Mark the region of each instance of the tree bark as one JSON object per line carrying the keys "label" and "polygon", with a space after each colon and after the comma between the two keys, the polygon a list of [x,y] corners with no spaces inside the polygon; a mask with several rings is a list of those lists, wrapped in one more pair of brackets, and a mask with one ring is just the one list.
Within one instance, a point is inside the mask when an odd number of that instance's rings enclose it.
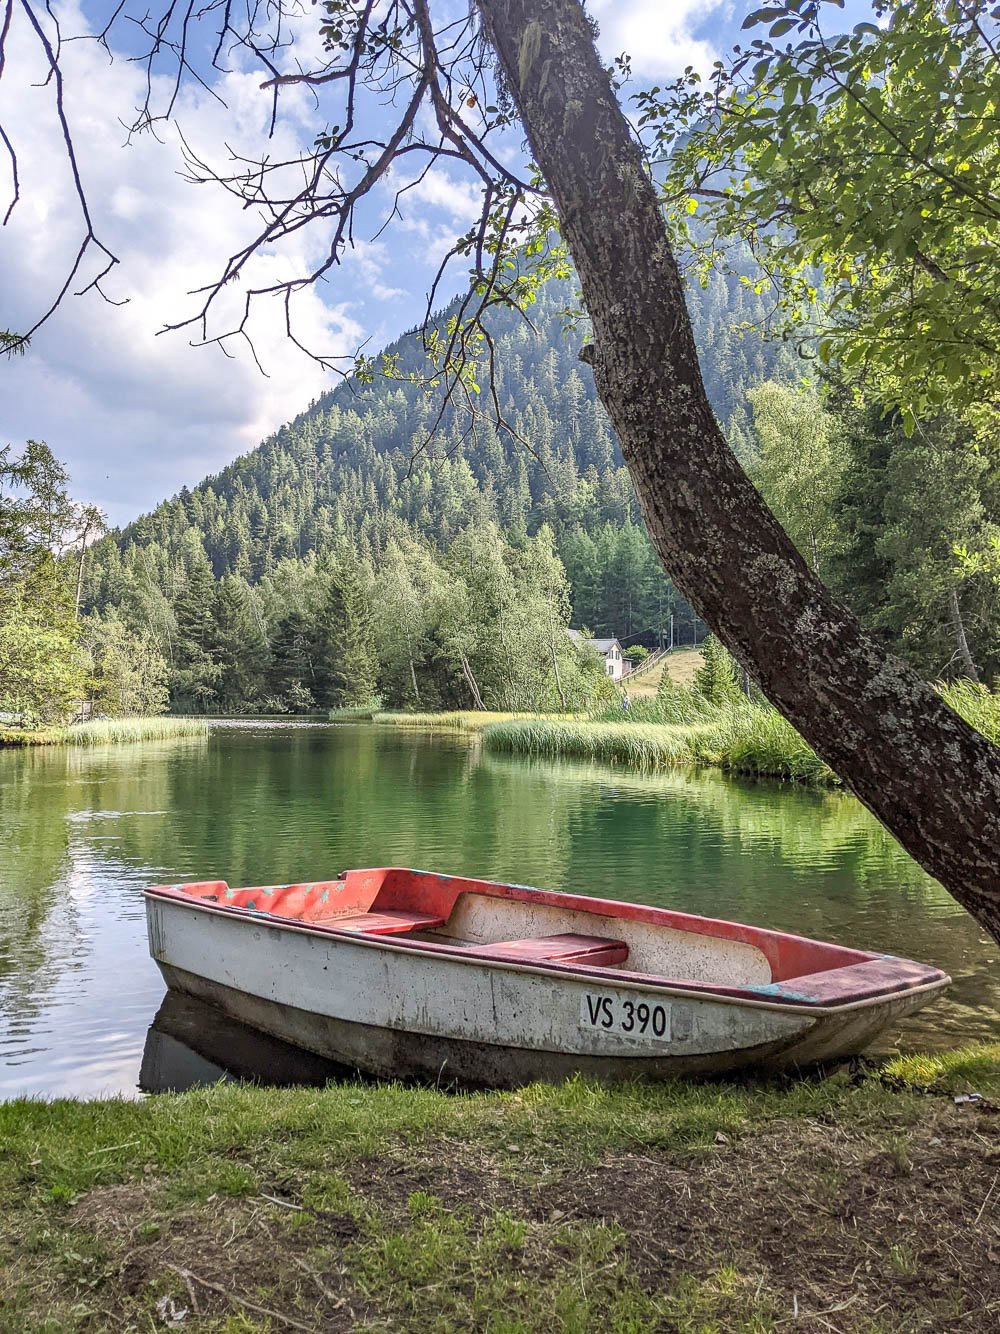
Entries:
{"label": "tree bark", "polygon": [[87,541],[90,531],[89,522],[84,528],[81,539],[81,545],[78,566],[78,574],[76,586],[74,616],[74,620],[79,620],[86,552],[87,548]]}
{"label": "tree bark", "polygon": [[557,690],[560,698],[562,711],[566,712],[567,707],[566,702],[566,698],[562,687],[560,675],[558,667],[554,636],[552,611],[550,606],[549,612],[550,647],[551,658]]}
{"label": "tree bark", "polygon": [[948,593],[949,612],[957,644],[957,655],[967,676],[978,683],[980,678],[969,648],[959,603],[957,587],[953,585]]}
{"label": "tree bark", "polygon": [[634,482],[648,530],[665,567],[710,627],[750,672],[765,693],[911,854],[1000,941],[1000,753],[948,707],[911,669],[879,646],[817,580],[747,478],[720,433],[704,389],[680,280],[653,185],[600,62],[586,16],[577,0],[476,0],[485,27],[557,207],[593,326],[593,344],[584,349]]}
{"label": "tree bark", "polygon": [[459,651],[460,661],[462,668],[477,708],[482,711],[487,711],[483,702],[476,682],[464,651],[460,649]]}
{"label": "tree bark", "polygon": [[408,658],[411,674],[411,678],[415,695],[415,699],[418,706],[420,705],[420,695],[417,680],[410,636],[407,634],[406,638],[408,654]]}

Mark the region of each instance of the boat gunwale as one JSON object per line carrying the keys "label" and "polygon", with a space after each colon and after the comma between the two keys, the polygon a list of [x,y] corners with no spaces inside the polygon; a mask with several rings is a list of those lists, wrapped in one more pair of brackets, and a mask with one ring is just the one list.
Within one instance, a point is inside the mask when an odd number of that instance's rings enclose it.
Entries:
{"label": "boat gunwale", "polygon": [[[781,1013],[817,1016],[838,1015],[946,988],[953,979],[943,971],[902,958],[859,951],[867,962],[912,964],[938,976],[861,996],[846,994],[842,1000],[825,1004],[804,994],[775,993],[775,998],[760,994],[762,987],[733,987],[552,960],[527,963],[476,952],[476,948],[396,936],[378,935],[300,920],[245,907],[197,899],[174,885],[148,887],[144,892],[146,900],[163,901],[242,923],[259,925],[275,931],[284,931],[384,950],[449,959],[459,963],[545,977],[557,976],[583,983],[589,982],[637,991],[650,991],[683,999],[742,1006]],[[477,883],[553,896],[568,907],[576,900],[609,908],[624,906],[617,901],[538,890],[528,886],[481,881]],[[656,914],[691,917],[648,905],[629,905]],[[746,925],[696,917],[695,921],[732,926]],[[824,973],[820,971],[791,980],[805,982]],[[807,937],[793,937],[809,944],[826,944]],[[771,935],[781,935],[766,928],[748,928]],[[621,917],[613,912],[594,916]]]}

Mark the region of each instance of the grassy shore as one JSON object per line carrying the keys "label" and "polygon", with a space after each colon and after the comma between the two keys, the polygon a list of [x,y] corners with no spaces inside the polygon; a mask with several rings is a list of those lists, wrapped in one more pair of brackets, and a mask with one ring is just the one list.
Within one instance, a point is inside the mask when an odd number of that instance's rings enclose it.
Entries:
{"label": "grassy shore", "polygon": [[0,745],[17,747],[65,744],[87,746],[130,743],[140,741],[169,739],[184,736],[207,736],[208,724],[203,718],[158,716],[145,718],[127,718],[86,722],[64,727],[31,730],[16,728],[0,729]]}
{"label": "grassy shore", "polygon": [[[653,769],[678,764],[711,765],[737,775],[774,778],[820,786],[838,784],[837,775],[817,755],[790,723],[769,705],[742,698],[732,703],[714,706],[693,690],[680,688],[654,700],[636,699],[626,717],[617,705],[587,719],[568,719],[555,716],[518,720],[512,715],[485,726],[484,745],[492,751],[553,757],[564,756]],[[1000,696],[970,682],[960,682],[938,687],[943,700],[993,742],[1000,745]]]}
{"label": "grassy shore", "polygon": [[574,722],[557,719],[533,719],[498,722],[489,726],[484,733],[484,743],[488,750],[550,757],[565,756],[654,768],[685,762],[697,762],[699,743],[708,739],[711,728],[694,725],[670,725],[586,720]]}
{"label": "grassy shore", "polygon": [[494,724],[524,719],[558,719],[561,715],[551,714],[534,714],[523,712],[507,712],[472,710],[456,710],[444,712],[383,712],[374,714],[373,721],[378,724],[402,728],[415,727],[429,727],[471,732],[480,731]]}
{"label": "grassy shore", "polygon": [[[892,1334],[994,1329],[1000,1305],[997,1101],[1000,1096],[1000,1047],[895,1062],[877,1072],[773,1083],[685,1083],[606,1090],[581,1081],[505,1094],[453,1095],[432,1090],[353,1084],[316,1089],[262,1090],[231,1085],[139,1102],[20,1102],[0,1106],[0,1183],[5,1264],[0,1272],[0,1329],[11,1334],[180,1329],[192,1334],[276,1334],[280,1330],[586,1334],[773,1334],[789,1328],[807,1334]],[[956,1103],[953,1095],[971,1090],[984,1098]]]}
{"label": "grassy shore", "polygon": [[681,763],[714,765],[732,773],[818,784],[832,784],[838,781],[832,770],[816,756],[791,725],[772,709],[749,704],[723,708],[695,706],[689,717],[670,722],[607,720],[567,721],[558,719],[502,722],[489,726],[484,733],[484,745],[493,751],[544,756],[568,756],[648,768],[660,768]]}

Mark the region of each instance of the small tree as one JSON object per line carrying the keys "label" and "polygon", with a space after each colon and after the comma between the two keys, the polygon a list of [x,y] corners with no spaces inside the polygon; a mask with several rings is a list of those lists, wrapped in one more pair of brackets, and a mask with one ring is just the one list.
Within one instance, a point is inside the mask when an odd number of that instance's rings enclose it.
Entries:
{"label": "small tree", "polygon": [[104,618],[96,616],[85,619],[82,640],[94,663],[90,686],[90,697],[94,711],[120,717],[156,715],[166,710],[169,697],[167,686],[168,666],[149,634],[131,632],[117,614],[113,612]]}
{"label": "small tree", "polygon": [[770,381],[748,392],[761,453],[748,469],[750,477],[816,574],[821,574],[827,564],[833,537],[832,507],[839,477],[846,461],[834,418],[826,412],[815,389],[803,387],[797,390]]}
{"label": "small tree", "polygon": [[70,604],[60,622],[54,623],[41,606],[20,595],[5,600],[0,621],[0,712],[12,714],[21,724],[63,722],[86,693],[88,662],[78,645]]}
{"label": "small tree", "polygon": [[731,706],[740,701],[741,693],[738,683],[739,669],[735,661],[719,640],[713,635],[708,635],[702,646],[703,662],[695,674],[694,686],[711,704]]}

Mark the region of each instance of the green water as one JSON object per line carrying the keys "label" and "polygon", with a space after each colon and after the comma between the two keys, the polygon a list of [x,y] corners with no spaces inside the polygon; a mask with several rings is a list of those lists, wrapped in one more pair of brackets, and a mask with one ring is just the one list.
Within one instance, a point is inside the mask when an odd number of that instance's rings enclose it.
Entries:
{"label": "green water", "polygon": [[464,738],[354,726],[240,724],[215,726],[209,738],[93,749],[53,748],[0,754],[0,1095],[134,1093],[147,1031],[163,996],[163,985],[146,952],[143,888],[149,883],[221,876],[236,885],[326,878],[349,866],[400,864],[652,903],[789,930],[937,964],[956,978],[952,993],[891,1037],[905,1045],[945,1045],[997,1035],[1000,988],[998,949],[930,878],[917,868],[855,801],[843,795],[733,782],[714,772],[645,775],[597,766],[490,756]]}

